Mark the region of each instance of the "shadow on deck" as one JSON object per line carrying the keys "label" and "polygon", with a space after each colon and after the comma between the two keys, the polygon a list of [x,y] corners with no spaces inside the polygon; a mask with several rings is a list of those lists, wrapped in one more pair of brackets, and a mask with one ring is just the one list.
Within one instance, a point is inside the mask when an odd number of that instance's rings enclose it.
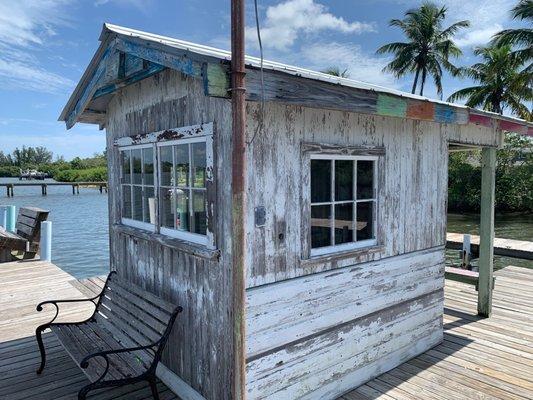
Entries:
{"label": "shadow on deck", "polygon": [[[497,272],[496,286],[493,297],[494,313],[490,319],[482,319],[476,316],[477,294],[472,286],[452,281],[446,281],[444,319],[444,342],[434,348],[342,396],[337,400],[397,399],[401,400],[452,399],[506,399],[513,400],[533,398],[533,270],[514,267],[508,267]],[[73,298],[87,296],[97,291],[102,282],[99,278],[75,282],[72,277],[52,264],[35,261],[32,262],[0,264],[0,386],[0,400],[29,399],[76,399],[78,390],[89,382],[52,334],[45,335],[48,359],[45,371],[40,377],[34,373],[39,363],[39,353],[33,335],[35,326],[51,318],[51,312],[35,313],[35,305],[40,301],[55,298]],[[151,399],[148,385],[142,383],[101,392],[95,391],[89,399]],[[65,320],[80,320],[93,310],[76,306],[67,311]],[[164,384],[159,383],[161,399],[178,399]]]}

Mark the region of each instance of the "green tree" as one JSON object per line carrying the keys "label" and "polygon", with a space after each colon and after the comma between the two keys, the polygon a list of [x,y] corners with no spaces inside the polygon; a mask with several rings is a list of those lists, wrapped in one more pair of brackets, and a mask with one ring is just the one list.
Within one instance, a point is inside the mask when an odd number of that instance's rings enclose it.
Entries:
{"label": "green tree", "polygon": [[[511,11],[511,15],[513,19],[529,22],[530,26],[525,28],[509,29],[504,30],[496,34],[493,39],[492,43],[501,46],[510,45],[520,47],[513,53],[524,62],[530,61],[533,57],[533,30],[531,26],[533,25],[533,0],[521,0]],[[528,68],[531,68],[531,64],[529,64]]]}
{"label": "green tree", "polygon": [[336,67],[330,67],[323,70],[321,72],[334,76],[344,78],[349,78],[349,74],[350,75],[347,69],[341,70],[338,66]]}
{"label": "green tree", "polygon": [[447,100],[453,102],[466,98],[466,105],[475,108],[480,108],[500,114],[506,109],[518,116],[527,120],[531,120],[531,112],[524,103],[533,100],[533,93],[531,87],[532,72],[523,69],[523,60],[511,51],[511,46],[493,46],[477,48],[474,53],[482,58],[482,62],[477,63],[469,67],[461,69],[461,74],[475,81],[478,85],[464,88],[454,93]]}
{"label": "green tree", "polygon": [[391,72],[398,78],[414,73],[414,79],[411,92],[415,94],[419,85],[419,94],[423,95],[427,77],[432,76],[438,94],[442,99],[442,78],[443,70],[447,70],[454,76],[458,73],[458,69],[448,60],[452,57],[459,57],[462,53],[453,40],[453,36],[461,29],[469,26],[469,21],[464,20],[455,23],[444,29],[443,24],[447,11],[447,7],[439,7],[432,3],[428,2],[416,9],[407,10],[403,19],[392,19],[388,25],[400,28],[407,38],[407,42],[395,42],[384,45],[377,50],[377,54],[393,54],[394,58],[384,69],[385,72]]}

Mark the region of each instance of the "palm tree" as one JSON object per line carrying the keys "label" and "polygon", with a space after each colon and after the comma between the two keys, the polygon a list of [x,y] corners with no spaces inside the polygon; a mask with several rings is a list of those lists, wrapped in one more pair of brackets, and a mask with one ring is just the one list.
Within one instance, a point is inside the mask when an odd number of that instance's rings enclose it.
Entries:
{"label": "palm tree", "polygon": [[402,29],[408,40],[407,42],[395,42],[384,45],[377,50],[378,54],[393,53],[394,59],[384,68],[384,72],[391,72],[398,78],[411,73],[415,74],[411,92],[415,93],[420,80],[419,94],[423,95],[426,79],[428,75],[432,76],[439,95],[442,99],[442,78],[443,68],[455,76],[459,70],[449,61],[449,57],[459,57],[462,53],[452,39],[459,29],[470,26],[468,21],[459,21],[446,28],[442,27],[447,11],[446,7],[439,7],[429,2],[423,4],[420,8],[408,10],[403,20],[393,19],[388,24]]}
{"label": "palm tree", "polygon": [[[511,45],[521,47],[514,52],[525,62],[533,58],[533,30],[530,26],[529,28],[507,29],[500,32],[495,35],[492,43],[498,45]],[[528,21],[533,25],[533,0],[522,0],[510,11],[513,19]]]}
{"label": "palm tree", "polygon": [[467,87],[456,92],[447,99],[451,102],[466,98],[466,105],[475,108],[481,107],[485,110],[502,114],[505,108],[523,119],[531,120],[532,113],[524,103],[533,100],[533,92],[530,88],[532,81],[533,73],[523,68],[524,64],[523,60],[513,52],[510,45],[475,48],[474,54],[481,57],[482,61],[466,68],[461,68],[461,74],[477,82],[477,86]]}
{"label": "palm tree", "polygon": [[339,67],[329,67],[324,70],[320,71],[323,72],[323,73],[338,77],[344,78],[348,78],[350,74],[349,73],[347,69],[344,69],[342,72]]}

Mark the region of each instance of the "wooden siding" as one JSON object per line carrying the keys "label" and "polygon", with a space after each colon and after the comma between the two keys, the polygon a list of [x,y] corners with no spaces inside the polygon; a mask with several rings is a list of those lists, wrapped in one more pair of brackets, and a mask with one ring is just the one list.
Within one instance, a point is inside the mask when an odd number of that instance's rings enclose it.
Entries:
{"label": "wooden siding", "polygon": [[[261,116],[259,104],[248,104],[248,138],[252,142],[248,160],[249,200],[248,212],[252,213],[255,207],[264,206],[266,210],[266,224],[260,227],[249,226],[248,241],[250,258],[247,274],[247,287],[262,285],[326,270],[444,245],[445,240],[448,144],[448,130],[435,123],[308,108],[266,102],[263,131],[255,135]],[[358,146],[377,147],[386,152],[379,162],[383,179],[378,190],[378,211],[380,248],[369,252],[361,251],[339,257],[322,257],[306,260],[307,236],[303,230],[309,204],[307,160],[302,151],[302,143],[318,143],[345,146]],[[253,214],[248,219],[253,222]]]}
{"label": "wooden siding", "polygon": [[164,241],[152,239],[148,236],[128,234],[128,229],[111,229],[111,266],[127,279],[168,300],[183,306],[184,312],[171,337],[162,362],[207,399],[230,399],[233,364],[232,354],[231,271],[229,265],[231,244],[225,232],[230,231],[230,186],[226,184],[231,180],[230,159],[231,110],[229,100],[204,97],[203,81],[169,70],[161,73],[120,90],[109,105],[107,127],[107,143],[109,162],[109,211],[111,228],[120,223],[119,174],[119,152],[113,141],[121,137],[149,133],[177,127],[213,122],[216,127],[214,133],[216,197],[211,204],[216,204],[214,230],[216,246],[220,251],[220,259],[208,259],[196,256],[194,245],[189,252],[186,244],[179,246],[166,246]]}
{"label": "wooden siding", "polygon": [[247,290],[247,343],[248,349],[247,390],[250,399],[294,399],[333,398],[437,344],[442,338],[444,248],[433,249],[399,256],[376,262],[347,267],[331,272],[325,272]]}

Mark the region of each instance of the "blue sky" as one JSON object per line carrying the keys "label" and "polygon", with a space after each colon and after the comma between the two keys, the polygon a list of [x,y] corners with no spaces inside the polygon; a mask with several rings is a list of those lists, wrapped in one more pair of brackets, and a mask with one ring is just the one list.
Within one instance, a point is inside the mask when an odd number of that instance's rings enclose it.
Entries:
{"label": "blue sky", "polygon": [[[46,146],[56,154],[70,159],[76,156],[89,156],[105,149],[104,133],[92,125],[78,124],[69,131],[56,119],[97,47],[102,24],[107,22],[200,43],[228,49],[230,29],[229,0],[176,0],[172,1],[144,0],[0,0],[0,151],[11,152],[16,146]],[[386,42],[402,40],[400,31],[387,25],[390,18],[401,18],[405,10],[420,5],[420,0],[258,0],[265,58],[314,69],[338,66],[349,71],[351,78],[406,90],[410,89],[411,77],[399,81],[380,71],[389,59],[375,55],[375,49]],[[437,2],[448,7],[448,24],[463,19],[471,20],[471,27],[457,36],[457,42],[465,53],[457,64],[466,65],[476,62],[472,52],[473,47],[485,44],[495,32],[518,24],[510,20],[508,11],[518,0],[497,0],[483,1],[450,0]],[[247,0],[247,20],[248,30],[247,53],[257,55],[252,1]],[[444,97],[469,83],[445,76],[444,83]],[[425,94],[431,97],[437,96],[430,82]]]}

